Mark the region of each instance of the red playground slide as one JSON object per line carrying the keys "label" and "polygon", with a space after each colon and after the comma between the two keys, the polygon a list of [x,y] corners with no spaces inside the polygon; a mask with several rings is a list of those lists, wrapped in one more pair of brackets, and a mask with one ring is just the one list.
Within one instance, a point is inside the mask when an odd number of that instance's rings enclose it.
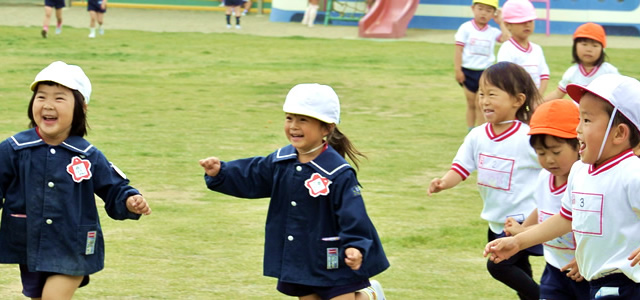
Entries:
{"label": "red playground slide", "polygon": [[415,13],[419,4],[419,0],[376,0],[369,13],[362,18],[359,22],[359,36],[369,38],[400,38],[405,36],[408,25]]}

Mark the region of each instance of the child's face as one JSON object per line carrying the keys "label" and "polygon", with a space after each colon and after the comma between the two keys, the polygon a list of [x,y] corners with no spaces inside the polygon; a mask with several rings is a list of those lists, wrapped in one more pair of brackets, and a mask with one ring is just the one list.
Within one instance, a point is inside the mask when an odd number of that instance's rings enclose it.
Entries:
{"label": "child's face", "polygon": [[608,148],[610,148],[611,138],[611,133],[606,141],[606,145],[600,158],[598,156],[608,124],[610,117],[605,107],[605,101],[590,93],[585,93],[582,97],[579,104],[580,116],[580,121],[577,130],[578,135],[577,137],[580,143],[579,153],[583,162],[589,164],[599,165],[613,155],[608,155]]}
{"label": "child's face", "polygon": [[540,165],[545,169],[557,177],[567,177],[573,164],[578,158],[578,149],[574,148],[568,143],[562,140],[557,139],[547,134],[544,139],[544,146],[541,142],[537,142],[534,146]]}
{"label": "child's face", "polygon": [[57,145],[63,142],[69,135],[73,119],[75,100],[72,92],[69,88],[59,85],[53,85],[39,84],[35,95],[32,107],[32,112],[34,120],[39,130],[40,135],[47,144],[53,145]]}
{"label": "child's face", "polygon": [[313,149],[321,144],[324,137],[329,134],[329,130],[324,126],[322,122],[314,118],[302,115],[292,114],[287,113],[285,118],[284,127],[284,131],[286,136],[292,145],[297,149],[299,153],[305,153]]}
{"label": "child's face", "polygon": [[481,81],[478,92],[478,101],[482,112],[486,121],[495,125],[505,121],[515,120],[517,110],[521,107],[524,102],[524,96],[522,93],[520,98],[513,97],[503,90],[481,79]]}
{"label": "child's face", "polygon": [[472,10],[474,17],[475,21],[478,25],[483,26],[488,23],[488,22],[494,18],[495,10],[495,8],[491,6],[484,4],[480,3],[476,3],[472,5]]}
{"label": "child's face", "polygon": [[512,36],[518,40],[522,40],[523,41],[528,40],[528,37],[534,32],[535,28],[535,25],[534,20],[522,23],[505,23],[507,28],[510,32]]}
{"label": "child's face", "polygon": [[589,66],[594,66],[596,61],[599,59],[602,52],[602,45],[598,42],[594,40],[590,39],[584,39],[576,44],[576,54],[579,59],[581,64]]}

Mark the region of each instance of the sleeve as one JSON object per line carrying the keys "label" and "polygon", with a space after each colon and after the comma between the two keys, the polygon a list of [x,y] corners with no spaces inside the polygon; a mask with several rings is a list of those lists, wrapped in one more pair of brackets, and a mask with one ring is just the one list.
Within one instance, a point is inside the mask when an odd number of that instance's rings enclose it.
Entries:
{"label": "sleeve", "polygon": [[617,68],[611,64],[606,62],[605,61],[602,65],[602,66],[604,69],[603,75],[604,74],[619,74],[619,72]]}
{"label": "sleeve", "polygon": [[497,58],[497,62],[508,61],[512,61],[511,57],[510,56],[508,48],[509,46],[509,42],[504,42],[500,47],[498,51]]}
{"label": "sleeve", "polygon": [[463,46],[464,47],[468,39],[468,33],[465,29],[464,31],[464,27],[466,23],[463,23],[458,29],[454,37],[455,39],[455,44],[459,46]]}
{"label": "sleeve", "polygon": [[540,79],[543,80],[549,80],[550,78],[550,70],[546,62],[546,60],[542,49],[540,46],[540,64],[539,68],[540,72]]}
{"label": "sleeve", "polygon": [[133,195],[140,194],[139,191],[129,185],[129,181],[123,173],[104,156],[101,152],[96,150],[95,154],[97,157],[94,162],[95,166],[93,177],[94,192],[105,202],[105,210],[110,217],[117,220],[132,219],[137,220],[141,215],[130,212],[127,208],[126,203],[127,198]]}
{"label": "sleeve", "polygon": [[222,162],[220,171],[218,175],[214,177],[204,175],[206,185],[211,190],[223,193],[229,195],[242,198],[261,198],[268,197],[272,194],[272,190],[274,174],[274,167],[271,156],[266,157],[257,157],[242,159],[226,162]]}
{"label": "sleeve", "polygon": [[490,27],[493,32],[494,36],[494,40],[497,42],[500,42],[500,39],[502,35],[502,32],[500,28]]}
{"label": "sleeve", "polygon": [[561,204],[561,208],[560,212],[561,216],[570,221],[572,221],[572,183],[575,176],[579,171],[581,163],[580,161],[576,161],[573,165],[570,171],[567,183],[567,187],[565,192],[562,198]]}
{"label": "sleeve", "polygon": [[484,126],[480,126],[473,129],[465,138],[464,142],[459,148],[457,153],[453,160],[451,169],[457,173],[465,180],[469,177],[472,172],[476,170],[476,165],[477,165],[475,152],[476,144],[476,140],[474,137],[478,134],[478,130],[484,130]]}
{"label": "sleeve", "polygon": [[564,72],[562,79],[559,81],[558,86],[558,90],[559,88],[562,92],[567,93],[566,89],[567,85],[571,83],[571,79],[576,70],[575,65],[573,65]]}
{"label": "sleeve", "polygon": [[4,206],[5,197],[9,186],[12,180],[15,176],[15,170],[11,159],[10,146],[6,140],[0,144],[0,211]]}

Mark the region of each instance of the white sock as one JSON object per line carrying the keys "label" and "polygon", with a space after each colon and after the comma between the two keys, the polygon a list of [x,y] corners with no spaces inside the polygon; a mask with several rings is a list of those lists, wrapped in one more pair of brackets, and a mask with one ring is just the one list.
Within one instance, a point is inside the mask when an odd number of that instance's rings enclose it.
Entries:
{"label": "white sock", "polygon": [[311,8],[309,4],[306,9],[301,23],[304,25],[308,25],[309,15]]}
{"label": "white sock", "polygon": [[93,26],[91,29],[90,27],[90,32],[91,34],[95,34],[96,30],[95,26],[94,28]]}

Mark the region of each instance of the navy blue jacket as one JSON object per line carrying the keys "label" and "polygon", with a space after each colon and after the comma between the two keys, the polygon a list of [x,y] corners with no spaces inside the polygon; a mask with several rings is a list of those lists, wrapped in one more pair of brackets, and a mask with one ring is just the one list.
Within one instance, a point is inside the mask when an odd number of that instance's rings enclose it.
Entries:
{"label": "navy blue jacket", "polygon": [[[204,176],[209,189],[237,197],[248,198],[258,198],[271,197],[266,223],[264,258],[264,275],[274,277],[284,282],[315,286],[331,286],[342,285],[364,280],[376,275],[388,268],[389,264],[376,231],[366,212],[355,171],[333,148],[329,147],[315,159],[308,163],[300,163],[297,159],[297,152],[293,146],[288,145],[267,156],[243,159],[222,163],[220,172],[216,177]],[[344,250],[350,247],[357,248],[363,253],[363,263],[359,270],[353,271],[344,262]]]}
{"label": "navy blue jacket", "polygon": [[62,144],[55,146],[48,145],[39,137],[34,128],[19,133],[0,143],[0,208],[2,212],[0,227],[0,263],[12,263],[27,264],[30,271],[52,272],[77,276],[92,274],[102,269],[104,265],[104,243],[94,193],[104,200],[107,213],[112,219],[137,219],[141,216],[130,212],[126,209],[126,198],[140,193],[130,185],[124,174],[111,164],[102,153],[82,137],[70,136]]}

